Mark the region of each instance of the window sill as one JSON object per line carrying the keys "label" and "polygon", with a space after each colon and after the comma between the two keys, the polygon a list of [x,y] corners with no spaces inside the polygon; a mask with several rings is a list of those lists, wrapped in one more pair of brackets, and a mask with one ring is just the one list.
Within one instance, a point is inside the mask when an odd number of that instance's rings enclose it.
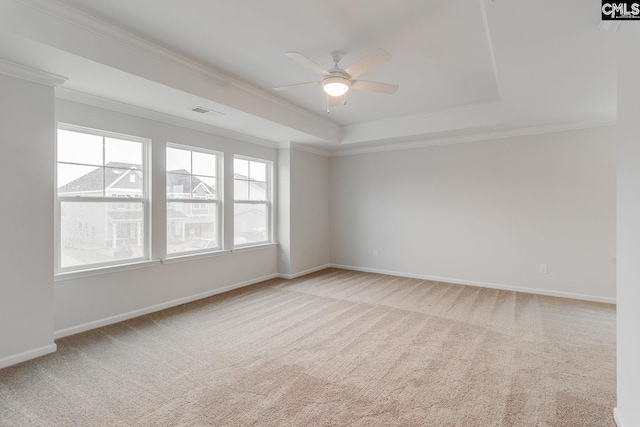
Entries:
{"label": "window sill", "polygon": [[54,282],[58,282],[75,279],[101,275],[136,269],[145,268],[160,265],[160,260],[150,260],[148,261],[144,261],[127,264],[123,264],[114,266],[110,266],[65,272],[58,273],[54,275]]}
{"label": "window sill", "polygon": [[175,263],[184,262],[213,257],[225,255],[229,254],[232,251],[226,250],[219,250],[217,251],[191,254],[174,256],[166,258],[161,260],[162,264],[171,264]]}
{"label": "window sill", "polygon": [[264,249],[277,246],[280,245],[276,242],[277,243],[265,243],[254,245],[246,246],[242,246],[234,248],[230,251],[233,253],[237,253],[251,251]]}

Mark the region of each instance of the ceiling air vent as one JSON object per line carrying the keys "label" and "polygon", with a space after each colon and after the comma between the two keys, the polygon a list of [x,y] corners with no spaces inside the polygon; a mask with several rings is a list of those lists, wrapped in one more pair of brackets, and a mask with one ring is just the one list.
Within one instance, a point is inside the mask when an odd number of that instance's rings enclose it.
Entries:
{"label": "ceiling air vent", "polygon": [[200,114],[204,114],[218,117],[226,115],[224,113],[208,109],[203,107],[197,106],[192,108],[189,110]]}

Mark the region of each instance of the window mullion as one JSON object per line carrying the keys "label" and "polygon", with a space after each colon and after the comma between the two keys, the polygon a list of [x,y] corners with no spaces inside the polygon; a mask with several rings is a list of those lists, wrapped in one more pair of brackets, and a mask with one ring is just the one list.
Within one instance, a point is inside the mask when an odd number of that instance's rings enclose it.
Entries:
{"label": "window mullion", "polygon": [[106,149],[106,139],[103,135],[102,138],[102,188],[103,196],[106,196],[106,170],[105,166],[106,154],[105,155]]}
{"label": "window mullion", "polygon": [[247,169],[248,173],[247,180],[247,195],[249,200],[251,200],[251,166],[253,162],[249,161],[248,164]]}
{"label": "window mullion", "polygon": [[60,165],[82,166],[89,167],[94,167],[98,168],[102,166],[94,164],[87,163],[83,163],[64,161],[58,161],[57,164]]}
{"label": "window mullion", "polygon": [[94,202],[98,203],[102,202],[107,203],[143,203],[147,199],[141,198],[117,197],[103,197],[97,196],[93,197],[89,196],[58,196],[58,201],[61,202],[94,203]]}
{"label": "window mullion", "polygon": [[270,202],[266,200],[234,200],[234,203],[247,204],[267,204]]}
{"label": "window mullion", "polygon": [[168,198],[167,201],[169,203],[196,203],[194,204],[203,203],[216,203],[219,201],[216,199],[188,199],[172,198]]}

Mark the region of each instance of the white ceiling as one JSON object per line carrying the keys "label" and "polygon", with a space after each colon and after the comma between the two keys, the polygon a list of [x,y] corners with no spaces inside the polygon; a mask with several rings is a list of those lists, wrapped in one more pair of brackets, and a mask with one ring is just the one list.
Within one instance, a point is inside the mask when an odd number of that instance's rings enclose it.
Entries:
{"label": "white ceiling", "polygon": [[[470,0],[336,1],[271,0],[267,2],[194,0],[173,1],[143,0],[0,0],[0,29],[0,58],[68,77],[61,95],[76,99],[91,94],[94,101],[108,99],[278,143],[294,141],[333,150],[366,146],[544,126],[586,125],[615,122],[616,103],[614,34],[598,28],[600,2],[593,0],[495,0]],[[276,93],[274,86],[317,80],[318,76],[282,55],[288,51],[298,51],[328,69],[332,64],[329,52],[340,49],[346,53],[341,65],[345,67],[379,46],[392,53],[392,60],[363,75],[362,79],[400,84],[400,90],[392,96],[350,90],[347,105],[333,108],[328,116],[325,112],[325,100],[320,85],[295,90]],[[187,110],[198,104],[227,114],[223,117],[199,116]]]}

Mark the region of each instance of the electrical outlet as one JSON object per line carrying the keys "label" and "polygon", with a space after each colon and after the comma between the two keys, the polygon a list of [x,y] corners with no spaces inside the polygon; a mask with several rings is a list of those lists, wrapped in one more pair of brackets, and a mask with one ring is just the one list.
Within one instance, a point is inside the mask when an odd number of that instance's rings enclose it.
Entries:
{"label": "electrical outlet", "polygon": [[540,264],[540,265],[539,269],[541,274],[547,274],[548,272],[548,268],[547,264]]}
{"label": "electrical outlet", "polygon": [[373,250],[372,255],[374,256],[372,257],[376,257],[378,256],[378,252],[377,250]]}
{"label": "electrical outlet", "polygon": [[285,260],[285,255],[282,251],[280,255],[280,260],[284,262]]}

